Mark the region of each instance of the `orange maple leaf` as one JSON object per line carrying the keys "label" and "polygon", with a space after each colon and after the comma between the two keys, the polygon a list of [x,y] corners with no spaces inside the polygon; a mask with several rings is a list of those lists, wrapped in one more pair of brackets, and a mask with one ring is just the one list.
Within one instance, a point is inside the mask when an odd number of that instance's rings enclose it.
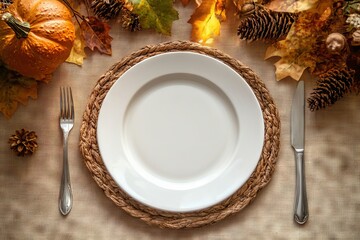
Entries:
{"label": "orange maple leaf", "polygon": [[207,0],[202,2],[195,10],[188,22],[188,23],[192,24],[191,40],[202,43],[208,43],[212,42],[213,38],[220,35],[220,26],[221,22],[226,20],[225,7],[226,9],[226,0]]}

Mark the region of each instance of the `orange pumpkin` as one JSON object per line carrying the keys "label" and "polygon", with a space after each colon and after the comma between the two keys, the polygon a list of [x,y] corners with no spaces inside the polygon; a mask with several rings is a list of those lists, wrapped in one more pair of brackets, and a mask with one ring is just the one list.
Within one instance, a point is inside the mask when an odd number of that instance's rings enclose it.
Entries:
{"label": "orange pumpkin", "polygon": [[45,81],[51,73],[53,73],[58,66],[66,60],[70,53],[75,37],[75,31],[71,14],[67,7],[57,0],[15,0],[7,9],[2,16],[2,21],[0,21],[0,59],[8,68],[16,71],[25,76]]}

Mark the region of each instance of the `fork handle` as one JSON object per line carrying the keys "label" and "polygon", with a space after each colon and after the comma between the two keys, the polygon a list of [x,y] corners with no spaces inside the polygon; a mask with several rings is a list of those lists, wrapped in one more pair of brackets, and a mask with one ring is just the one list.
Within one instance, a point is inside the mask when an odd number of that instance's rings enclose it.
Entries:
{"label": "fork handle", "polygon": [[64,135],[63,156],[63,170],[62,174],[60,190],[59,201],[59,209],[60,211],[64,216],[68,214],[71,210],[73,201],[72,190],[71,186],[69,169],[68,160],[68,136]]}

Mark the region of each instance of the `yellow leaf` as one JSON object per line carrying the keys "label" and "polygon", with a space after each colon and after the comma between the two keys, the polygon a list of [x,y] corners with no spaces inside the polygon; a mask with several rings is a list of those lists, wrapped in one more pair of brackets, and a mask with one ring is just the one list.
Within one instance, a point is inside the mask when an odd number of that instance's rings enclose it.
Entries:
{"label": "yellow leaf", "polygon": [[225,10],[225,6],[226,0],[207,0],[202,2],[196,9],[189,20],[188,23],[192,24],[192,28],[191,39],[193,41],[204,43],[210,43],[216,36],[220,35],[220,26],[222,21],[225,21],[226,17]]}
{"label": "yellow leaf", "polygon": [[263,58],[267,59],[272,57],[281,56],[282,56],[283,53],[282,52],[283,50],[279,47],[276,46],[279,44],[272,44],[274,45],[270,45],[267,49],[265,53],[265,57]]}
{"label": "yellow leaf", "polygon": [[291,12],[298,12],[307,10],[312,8],[320,1],[318,0],[275,0],[271,1],[265,6],[274,11]]}
{"label": "yellow leaf", "polygon": [[86,59],[86,54],[84,48],[85,50],[86,45],[84,40],[81,35],[81,31],[79,26],[77,24],[76,27],[76,37],[72,48],[69,56],[66,60],[66,62],[73,63],[78,65],[82,65],[84,60],[85,57]]}
{"label": "yellow leaf", "polygon": [[298,65],[295,63],[289,63],[283,59],[282,59],[275,63],[276,70],[275,73],[277,81],[278,80],[280,80],[284,78],[289,76],[294,79],[298,81],[301,77],[304,71],[307,67]]}
{"label": "yellow leaf", "polygon": [[326,32],[324,27],[331,16],[331,8],[332,4],[331,0],[326,1],[323,1],[316,7],[300,13],[298,18],[291,28],[287,36],[284,40],[272,44],[266,51],[265,58],[276,57],[274,56],[282,57],[279,61],[275,63],[276,71],[276,79],[280,80],[288,76],[298,81],[306,68],[309,68],[312,72],[315,68],[320,56],[318,50],[319,41],[325,37],[328,33]]}

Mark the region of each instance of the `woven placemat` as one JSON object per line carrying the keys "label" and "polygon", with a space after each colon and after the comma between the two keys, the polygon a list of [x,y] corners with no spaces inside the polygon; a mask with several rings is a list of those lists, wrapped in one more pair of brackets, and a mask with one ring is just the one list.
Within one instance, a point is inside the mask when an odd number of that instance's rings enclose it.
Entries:
{"label": "woven placemat", "polygon": [[[159,44],[147,46],[125,57],[111,67],[97,82],[91,94],[86,108],[83,115],[83,119],[80,130],[80,149],[86,165],[95,181],[104,192],[106,196],[112,200],[116,205],[132,216],[140,219],[151,225],[156,225],[163,228],[172,228],[176,229],[185,228],[199,227],[217,222],[232,214],[238,212],[250,203],[256,196],[259,191],[270,181],[275,165],[279,150],[280,141],[280,123],[278,111],[268,90],[264,84],[256,75],[253,71],[237,60],[213,48],[203,46],[196,43],[185,41],[174,41]],[[171,52],[174,51],[191,51],[211,56],[222,61],[231,67],[241,75],[248,83],[253,90],[260,104],[263,114],[265,129],[265,137],[264,144],[260,160],[255,170],[246,183],[231,196],[220,203],[206,209],[194,212],[178,213],[161,211],[144,205],[138,202],[125,193],[114,181],[104,165],[99,152],[96,135],[97,121],[99,112],[102,102],[110,88],[119,77],[131,67],[143,60],[152,56],[166,52]]]}

